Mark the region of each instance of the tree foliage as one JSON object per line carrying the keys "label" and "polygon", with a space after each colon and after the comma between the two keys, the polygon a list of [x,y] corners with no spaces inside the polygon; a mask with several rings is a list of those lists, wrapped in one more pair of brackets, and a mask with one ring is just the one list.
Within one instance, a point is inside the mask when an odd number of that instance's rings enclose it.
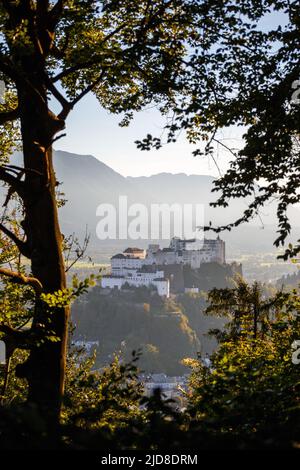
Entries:
{"label": "tree foliage", "polygon": [[[30,357],[17,372],[29,382],[29,401],[39,404],[42,414],[48,413],[54,429],[57,424],[64,387],[65,364],[69,310],[67,299],[73,295],[66,283],[65,267],[62,253],[63,245],[57,214],[57,183],[52,161],[52,143],[61,137],[68,116],[76,104],[90,92],[94,93],[102,106],[114,113],[123,113],[123,125],[127,124],[134,111],[139,111],[150,103],[155,103],[163,113],[173,105],[175,95],[180,92],[184,68],[182,64],[200,20],[196,5],[186,0],[132,2],[67,0],[47,1],[1,1],[0,10],[1,37],[0,42],[0,78],[5,84],[7,90],[1,107],[0,122],[3,141],[3,154],[7,156],[13,148],[18,134],[12,135],[14,128],[20,132],[23,157],[23,167],[8,165],[0,167],[0,178],[9,186],[8,199],[15,193],[22,201],[21,237],[16,236],[7,226],[1,225],[1,229],[14,243],[22,255],[30,260],[31,272],[28,276],[2,267],[1,274],[35,289],[33,319],[28,332],[20,332],[30,336]],[[58,111],[52,104],[51,98],[58,102]],[[10,331],[12,335],[20,337],[19,331]]]}
{"label": "tree foliage", "polygon": [[[6,92],[0,107],[0,178],[8,186],[5,208],[13,196],[21,201],[21,220],[12,220],[6,213],[1,223],[1,246],[4,250],[0,274],[13,281],[1,295],[3,310],[0,320],[1,329],[12,349],[29,349],[29,357],[15,372],[29,383],[27,417],[18,409],[12,420],[6,410],[1,410],[4,425],[24,436],[20,421],[34,423],[34,435],[44,439],[50,429],[56,440],[64,385],[69,302],[75,293],[67,287],[62,249],[63,243],[57,216],[57,183],[52,161],[52,146],[65,128],[67,118],[74,106],[90,92],[94,93],[102,107],[121,116],[121,125],[127,125],[137,111],[153,103],[166,118],[167,142],[175,141],[180,130],[184,129],[190,142],[196,144],[200,139],[206,142],[204,153],[214,157],[214,143],[224,146],[217,131],[233,125],[245,126],[244,147],[239,151],[228,148],[234,159],[228,172],[217,180],[214,188],[222,192],[216,204],[227,207],[229,198],[253,196],[253,200],[240,219],[227,227],[231,228],[250,219],[262,205],[276,197],[279,229],[276,245],[284,242],[291,229],[287,215],[288,206],[299,202],[299,107],[292,100],[295,82],[299,77],[299,6],[297,1],[248,0],[244,2],[210,0],[100,1],[68,0],[46,1],[6,0],[0,3],[0,79],[5,82]],[[267,419],[281,428],[292,422],[298,409],[298,384],[286,348],[298,329],[298,322],[289,315],[298,310],[296,294],[293,300],[281,297],[286,303],[265,321],[265,304],[257,287],[240,286],[240,294],[233,290],[220,293],[225,313],[229,311],[228,299],[234,299],[235,307],[229,306],[239,324],[234,338],[230,330],[213,361],[213,369],[199,375],[201,390],[193,399],[196,418],[205,427],[212,418],[223,422],[217,432],[229,434],[236,424],[241,435],[265,433]],[[158,445],[157,428],[162,431],[166,441],[171,435],[177,443],[182,423],[156,395],[149,402],[149,413],[142,435],[146,442],[154,447]],[[99,401],[99,412],[110,426],[104,396],[113,403],[114,385],[127,370],[116,364],[112,368],[113,385],[98,387],[95,395]],[[287,26],[277,26],[266,31],[260,23],[275,11],[287,18]],[[24,159],[22,168],[10,165],[7,159],[20,140]],[[143,149],[162,146],[161,138],[149,135],[137,145]],[[19,262],[19,254],[30,260],[30,268],[25,271]],[[70,397],[80,408],[85,406],[83,396]],[[74,291],[85,291],[86,285],[75,282]],[[117,419],[121,429],[127,418],[121,413]],[[130,403],[133,391],[132,384],[125,388]],[[93,424],[98,422],[92,411],[85,408]],[[300,249],[290,247],[285,256],[291,256]],[[273,389],[276,401],[265,404]],[[224,413],[228,404],[232,414],[227,421]],[[8,261],[15,249],[14,260],[16,271]],[[56,112],[50,98],[57,100],[60,109]],[[244,423],[235,419],[242,413],[247,418]],[[83,377],[92,385],[93,375]],[[286,407],[292,395],[292,411]],[[22,328],[22,321],[28,321],[28,329]],[[46,416],[47,431],[44,426],[42,416]],[[249,398],[253,404],[246,413]]]}
{"label": "tree foliage", "polygon": [[[231,199],[249,197],[251,201],[239,219],[223,227],[215,227],[216,231],[233,228],[250,220],[257,215],[262,207],[275,200],[277,205],[278,235],[274,243],[278,246],[283,245],[291,230],[287,211],[289,206],[299,203],[299,136],[300,126],[299,101],[300,77],[299,50],[299,5],[297,1],[250,1],[243,2],[217,1],[199,2],[200,11],[206,16],[193,44],[195,48],[188,62],[184,94],[176,105],[171,123],[167,125],[168,141],[175,141],[180,131],[185,130],[189,141],[194,144],[204,141],[206,147],[201,146],[194,151],[194,156],[209,155],[214,159],[218,147],[224,149],[231,158],[230,168],[216,180],[214,190],[219,192],[218,200],[212,206],[228,207]],[[242,126],[244,130],[243,143],[240,150],[222,139],[223,130],[231,126]],[[162,145],[161,138],[149,136],[138,144],[141,149],[158,148]],[[284,254],[285,259],[296,254],[300,247],[289,246]]]}
{"label": "tree foliage", "polygon": [[220,443],[236,446],[273,447],[289,447],[295,442],[299,442],[300,431],[299,426],[300,400],[299,379],[299,366],[292,359],[293,350],[292,345],[299,335],[299,292],[296,291],[283,296],[280,291],[271,299],[259,302],[261,315],[257,317],[259,321],[255,337],[253,333],[253,319],[255,315],[249,303],[249,294],[257,299],[258,285],[249,286],[244,283],[238,286],[235,291],[219,292],[214,291],[211,297],[213,302],[207,310],[226,316],[230,313],[231,320],[227,325],[225,334],[219,336],[219,349],[212,355],[210,367],[200,362],[192,362],[193,371],[191,377],[191,393],[189,399],[189,412],[200,431],[218,439]]}

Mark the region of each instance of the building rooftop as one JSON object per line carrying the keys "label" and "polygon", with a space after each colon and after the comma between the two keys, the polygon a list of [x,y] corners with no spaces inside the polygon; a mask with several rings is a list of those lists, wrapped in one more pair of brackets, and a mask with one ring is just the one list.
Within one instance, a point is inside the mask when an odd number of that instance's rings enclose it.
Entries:
{"label": "building rooftop", "polygon": [[144,251],[145,250],[135,247],[129,247],[122,253],[135,253],[133,252],[143,253]]}
{"label": "building rooftop", "polygon": [[120,254],[117,254],[111,257],[111,259],[124,259],[126,258],[123,254],[119,253]]}
{"label": "building rooftop", "polygon": [[179,242],[195,242],[196,239],[195,238],[191,239],[184,239],[183,237],[183,239],[179,237],[174,237],[170,240],[173,241],[171,240],[175,240]]}

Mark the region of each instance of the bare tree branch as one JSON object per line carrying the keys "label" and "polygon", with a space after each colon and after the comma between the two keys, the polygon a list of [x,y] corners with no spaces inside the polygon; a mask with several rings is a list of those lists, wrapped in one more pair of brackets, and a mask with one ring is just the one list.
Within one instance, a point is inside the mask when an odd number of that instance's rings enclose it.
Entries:
{"label": "bare tree branch", "polygon": [[18,284],[28,285],[32,287],[35,291],[37,294],[41,294],[43,290],[43,287],[40,281],[36,278],[32,277],[28,277],[19,272],[12,271],[9,269],[0,267],[0,275],[3,275],[12,278],[13,282],[17,283]]}
{"label": "bare tree branch", "polygon": [[65,120],[70,112],[77,103],[85,96],[97,86],[101,81],[105,72],[105,69],[103,69],[99,77],[95,80],[87,87],[71,102],[66,106],[64,108],[60,114],[58,116],[59,119]]}
{"label": "bare tree branch", "polygon": [[[69,244],[65,261],[66,261],[66,267],[65,272],[68,272],[79,260],[83,258],[85,254],[90,240],[90,236],[87,231],[87,227],[86,226],[86,231],[84,239],[82,244],[80,244],[74,233],[69,239]],[[72,254],[75,254],[75,258],[69,263]]]}
{"label": "bare tree branch", "polygon": [[0,166],[0,180],[10,185],[14,191],[15,192],[21,197],[25,196],[24,195],[24,184],[19,178],[12,175],[2,166]]}
{"label": "bare tree branch", "polygon": [[224,148],[229,152],[230,152],[232,156],[236,159],[237,158],[237,154],[229,147],[220,140],[214,137],[213,138],[212,140],[216,142],[216,143],[220,145]]}
{"label": "bare tree branch", "polygon": [[89,68],[89,67],[98,63],[99,59],[99,58],[85,62],[80,63],[70,67],[57,74],[57,75],[52,78],[52,82],[54,83],[69,75],[70,74],[83,69]]}
{"label": "bare tree branch", "polygon": [[[19,250],[22,255],[28,258],[32,257],[31,256],[30,250],[28,248],[27,243],[21,240],[10,230],[1,223],[0,224],[0,230],[13,241]],[[1,271],[0,273],[1,275]]]}
{"label": "bare tree branch", "polygon": [[15,165],[5,164],[2,166],[9,171],[11,171],[17,174],[22,173],[30,173],[35,174],[39,176],[42,176],[42,173],[37,170],[29,168],[27,168]]}
{"label": "bare tree branch", "polygon": [[12,354],[15,349],[24,349],[24,350],[32,348],[32,337],[30,329],[22,330],[16,329],[6,324],[0,324],[0,333],[4,333],[5,336],[1,338],[1,339],[9,350],[8,352],[9,356]]}
{"label": "bare tree branch", "polygon": [[67,134],[65,133],[61,133],[63,134],[60,134],[56,137],[52,139],[51,144],[52,146],[53,144],[53,143],[59,140],[64,137],[66,137]]}
{"label": "bare tree branch", "polygon": [[46,75],[46,82],[49,90],[60,104],[63,108],[67,106],[69,106],[70,103],[69,102],[55,86],[53,82],[49,77],[50,76]]}
{"label": "bare tree branch", "polygon": [[0,332],[5,334],[8,336],[16,336],[14,337],[20,336],[21,333],[25,333],[20,330],[11,327],[11,326],[4,324],[0,324]]}
{"label": "bare tree branch", "polygon": [[51,29],[51,30],[55,29],[56,26],[62,14],[64,6],[65,6],[66,0],[58,0],[54,6],[53,6],[48,15],[48,25]]}
{"label": "bare tree branch", "polygon": [[16,120],[19,116],[19,111],[17,107],[16,109],[0,113],[0,125],[2,125],[6,123],[7,122]]}

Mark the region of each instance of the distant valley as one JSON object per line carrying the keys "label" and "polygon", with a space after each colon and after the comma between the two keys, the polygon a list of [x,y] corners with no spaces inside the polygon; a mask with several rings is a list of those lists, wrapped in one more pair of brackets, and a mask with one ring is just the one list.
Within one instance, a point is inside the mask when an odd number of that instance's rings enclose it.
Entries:
{"label": "distant valley", "polygon": [[[84,236],[86,227],[91,237],[88,251],[96,262],[107,262],[112,254],[129,246],[145,247],[149,240],[98,240],[96,236],[96,226],[99,220],[96,216],[96,209],[100,203],[108,203],[118,207],[119,196],[127,196],[129,205],[133,203],[141,203],[148,207],[153,203],[204,204],[205,224],[211,221],[214,226],[226,224],[239,218],[250,200],[238,200],[230,202],[230,209],[219,208],[215,209],[209,206],[209,202],[215,201],[217,194],[212,192],[214,177],[206,175],[194,175],[163,173],[147,177],[124,177],[96,158],[90,155],[83,155],[57,150],[54,154],[54,163],[58,180],[61,184],[59,188],[67,202],[59,211],[62,232],[66,235],[75,233],[81,240]],[[253,221],[229,232],[224,232],[220,235],[226,242],[227,257],[234,259],[238,256],[250,255],[255,256],[261,253],[269,253],[274,252],[273,242],[276,236],[276,222],[275,205],[270,205]],[[290,219],[294,227],[300,226],[300,211],[293,207],[290,211]],[[13,158],[13,163],[20,164],[21,156],[17,153]],[[215,237],[215,233],[208,233],[208,237]],[[159,241],[166,246],[168,241]],[[298,236],[296,231],[294,239]]]}
{"label": "distant valley", "polygon": [[[229,209],[209,207],[209,203],[216,199],[216,193],[211,192],[213,185],[214,178],[206,175],[194,175],[162,173],[148,177],[124,177],[91,155],[81,155],[60,151],[55,151],[54,161],[58,180],[63,183],[62,189],[68,202],[60,211],[60,217],[63,230],[67,233],[75,232],[82,236],[86,225],[91,234],[91,242],[99,251],[102,245],[110,245],[111,241],[98,241],[95,236],[95,230],[98,220],[96,216],[96,208],[101,203],[109,203],[117,205],[119,195],[127,195],[129,204],[138,202],[148,206],[152,203],[180,203],[204,204],[205,216],[205,225],[212,221],[213,226],[226,224],[239,218],[247,206],[247,200],[231,201]],[[260,218],[256,218],[251,224],[242,226],[230,233],[225,231],[222,236],[228,243],[233,251],[240,250],[248,252],[265,251],[271,251],[275,233],[276,216],[274,206],[270,206],[262,211]],[[293,226],[300,226],[300,211],[293,208],[290,212],[291,221]],[[141,241],[141,245],[145,245],[145,241]],[[124,240],[120,243],[124,247]]]}

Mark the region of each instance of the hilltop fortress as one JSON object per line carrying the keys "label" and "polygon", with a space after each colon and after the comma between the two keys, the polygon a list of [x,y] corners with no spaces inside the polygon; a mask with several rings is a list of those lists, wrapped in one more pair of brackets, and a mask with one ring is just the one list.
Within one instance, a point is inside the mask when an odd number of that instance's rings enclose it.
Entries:
{"label": "hilltop fortress", "polygon": [[145,264],[155,264],[160,265],[181,264],[188,265],[193,269],[199,268],[202,263],[215,262],[222,264],[225,264],[225,242],[218,237],[216,240],[206,239],[202,240],[192,239],[186,240],[175,237],[171,240],[169,248],[160,249],[159,245],[149,245],[145,259]]}
{"label": "hilltop fortress", "polygon": [[[128,248],[122,253],[114,255],[111,259],[111,274],[102,277],[102,288],[116,288],[121,289],[125,284],[137,287],[141,286],[154,287],[160,296],[170,297],[170,276],[172,276],[172,265],[176,272],[176,266],[187,266],[194,270],[199,269],[203,263],[217,263],[221,265],[226,265],[225,252],[225,242],[218,237],[217,239],[206,239],[202,240],[194,239],[182,239],[173,237],[168,248],[161,248],[156,244],[150,244],[147,250],[136,248]],[[194,291],[199,290],[194,287]]]}

